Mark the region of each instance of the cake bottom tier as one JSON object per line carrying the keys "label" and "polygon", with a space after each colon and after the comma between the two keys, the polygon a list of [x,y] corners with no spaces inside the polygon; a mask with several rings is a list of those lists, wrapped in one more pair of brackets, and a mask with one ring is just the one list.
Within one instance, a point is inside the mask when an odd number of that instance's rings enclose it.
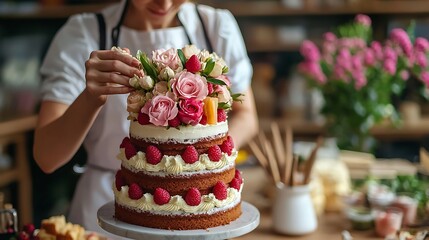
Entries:
{"label": "cake bottom tier", "polygon": [[138,212],[134,211],[115,203],[115,218],[121,221],[132,224],[146,227],[163,229],[176,230],[206,229],[227,224],[237,219],[241,214],[241,203],[238,203],[237,205],[230,209],[212,214],[204,214],[180,216],[181,215],[160,215],[147,212]]}

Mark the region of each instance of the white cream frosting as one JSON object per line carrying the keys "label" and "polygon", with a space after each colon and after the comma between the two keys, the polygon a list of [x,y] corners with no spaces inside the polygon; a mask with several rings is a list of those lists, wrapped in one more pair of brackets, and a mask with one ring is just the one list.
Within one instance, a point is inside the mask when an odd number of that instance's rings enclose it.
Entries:
{"label": "white cream frosting", "polygon": [[199,174],[207,172],[211,172],[222,171],[230,168],[234,166],[238,152],[234,149],[230,156],[223,152],[221,159],[217,162],[211,161],[208,156],[208,154],[199,154],[199,160],[191,164],[185,162],[180,155],[171,156],[167,155],[164,155],[159,163],[154,165],[147,162],[145,153],[140,151],[134,156],[129,159],[126,158],[124,148],[121,148],[117,158],[122,161],[122,166],[123,166],[133,172],[138,172],[142,171],[149,174],[156,175],[184,175]]}
{"label": "white cream frosting", "polygon": [[178,143],[191,144],[195,143],[201,139],[209,139],[220,136],[225,136],[228,131],[228,126],[227,121],[221,122],[214,125],[204,125],[198,124],[195,126],[181,126],[178,128],[169,127],[171,128],[155,126],[150,124],[146,125],[142,125],[135,121],[131,121],[130,126],[129,132],[131,137],[138,139],[146,139],[152,142],[157,143],[166,143],[171,142]]}
{"label": "white cream frosting", "polygon": [[241,195],[243,184],[241,185],[240,190],[233,188],[227,188],[227,198],[223,200],[216,199],[215,195],[211,193],[201,196],[201,203],[196,206],[191,206],[186,203],[182,196],[178,195],[172,196],[169,202],[163,205],[159,205],[154,202],[153,195],[149,193],[145,193],[142,198],[135,200],[128,197],[128,186],[122,186],[119,192],[113,183],[113,189],[116,203],[122,206],[133,210],[137,212],[151,212],[163,215],[179,215],[212,214],[229,209],[237,205],[241,200]]}

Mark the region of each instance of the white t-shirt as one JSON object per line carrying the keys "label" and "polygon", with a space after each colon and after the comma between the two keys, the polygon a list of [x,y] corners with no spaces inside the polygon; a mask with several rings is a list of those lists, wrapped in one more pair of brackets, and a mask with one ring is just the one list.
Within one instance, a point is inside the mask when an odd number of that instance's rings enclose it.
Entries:
{"label": "white t-shirt", "polygon": [[[42,100],[49,100],[67,104],[71,104],[85,88],[85,63],[91,52],[99,48],[99,34],[98,25],[94,14],[85,13],[72,16],[58,32],[53,40],[42,65],[41,72],[43,80],[41,90]],[[213,49],[218,55],[223,57],[230,69],[229,77],[232,79],[232,92],[243,92],[249,88],[252,74],[252,68],[237,22],[229,11],[211,8],[200,4],[199,9],[210,39]],[[97,118],[84,141],[84,145],[87,151],[89,164],[114,170],[120,168],[120,162],[116,159],[122,139],[128,135],[129,125],[127,118],[126,104],[127,94],[110,96]],[[204,35],[203,28],[193,3],[184,3],[178,14],[179,18],[185,27],[182,26],[145,32],[134,30],[121,25],[118,47],[125,47],[130,49],[134,56],[138,49],[149,54],[156,49],[181,48],[189,43],[186,32],[189,36],[192,43],[202,50],[208,48]],[[114,175],[114,171],[104,171],[88,168],[79,181],[70,211],[70,221],[84,225],[88,230],[101,231],[97,223],[96,212],[100,206],[109,201],[113,201],[113,193],[111,188]],[[106,22],[106,45],[108,49],[112,46],[111,35],[111,29],[118,23],[125,1],[122,1],[103,10],[102,13]]]}

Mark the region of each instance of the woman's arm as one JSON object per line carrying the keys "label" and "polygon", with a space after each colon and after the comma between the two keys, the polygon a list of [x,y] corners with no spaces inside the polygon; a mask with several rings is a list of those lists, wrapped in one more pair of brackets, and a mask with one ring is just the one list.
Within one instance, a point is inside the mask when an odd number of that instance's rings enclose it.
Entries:
{"label": "woman's arm", "polygon": [[70,106],[66,104],[50,101],[46,101],[42,102],[37,125],[35,131],[33,151],[34,157],[37,163],[44,172],[51,173],[68,162],[77,151],[95,120],[100,110],[106,101],[108,96],[112,94],[123,94],[131,92],[128,81],[135,74],[139,74],[138,68],[139,64],[138,60],[134,59],[129,55],[109,50],[93,51],[85,64],[86,70],[85,76],[86,80],[86,87],[83,91]]}
{"label": "woman's arm", "polygon": [[229,133],[232,137],[234,141],[236,149],[238,149],[243,146],[249,141],[258,133],[259,129],[259,125],[255,105],[253,93],[251,87],[250,87],[244,92],[244,96],[240,98],[244,101],[240,102],[234,102],[232,107],[231,118],[227,121],[229,121]]}

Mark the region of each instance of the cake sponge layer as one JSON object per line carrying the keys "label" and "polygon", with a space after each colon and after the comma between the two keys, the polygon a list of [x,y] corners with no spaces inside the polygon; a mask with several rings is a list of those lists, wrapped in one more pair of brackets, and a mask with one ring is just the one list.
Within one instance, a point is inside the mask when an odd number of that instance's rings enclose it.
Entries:
{"label": "cake sponge layer", "polygon": [[177,230],[205,229],[218,226],[225,225],[237,219],[241,214],[241,203],[239,203],[235,206],[227,210],[210,214],[186,215],[160,215],[147,212],[141,212],[139,213],[115,203],[115,218],[121,221],[137,225],[146,227]]}

